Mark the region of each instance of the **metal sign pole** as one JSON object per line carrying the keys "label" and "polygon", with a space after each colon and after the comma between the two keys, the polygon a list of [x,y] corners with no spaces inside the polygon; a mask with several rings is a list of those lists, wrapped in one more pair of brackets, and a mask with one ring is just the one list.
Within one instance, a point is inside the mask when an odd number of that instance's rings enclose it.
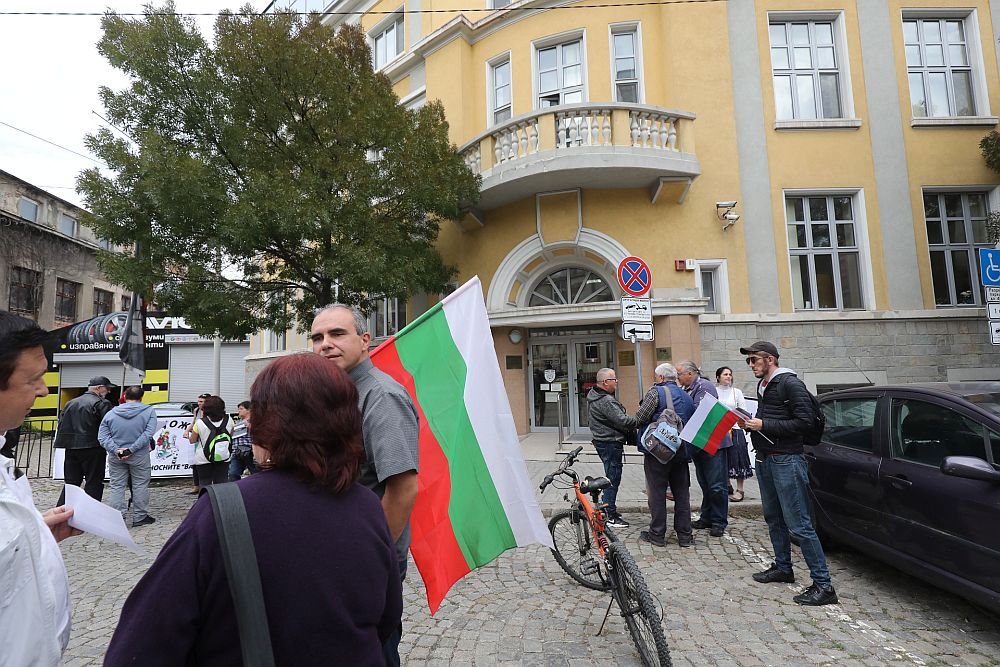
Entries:
{"label": "metal sign pole", "polygon": [[634,348],[634,352],[636,361],[638,388],[638,392],[639,401],[641,401],[643,396],[643,383],[642,368],[640,346],[636,336],[632,335],[631,337]]}
{"label": "metal sign pole", "polygon": [[557,407],[558,423],[558,445],[562,445],[564,441],[563,403],[563,393],[560,391],[558,395]]}

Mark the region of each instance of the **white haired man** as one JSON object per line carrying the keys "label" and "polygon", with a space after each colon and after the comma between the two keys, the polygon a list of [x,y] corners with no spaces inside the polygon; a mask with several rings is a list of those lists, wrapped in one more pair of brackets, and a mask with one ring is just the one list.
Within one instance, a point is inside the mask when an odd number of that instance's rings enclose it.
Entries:
{"label": "white haired man", "polygon": [[610,368],[600,368],[596,374],[596,383],[587,394],[589,417],[589,424],[593,439],[593,444],[604,465],[605,472],[612,485],[603,491],[602,501],[607,505],[608,525],[614,527],[626,527],[630,525],[617,511],[616,498],[621,482],[624,452],[624,445],[629,435],[640,425],[637,417],[627,415],[624,407],[615,397],[618,382],[615,370]]}

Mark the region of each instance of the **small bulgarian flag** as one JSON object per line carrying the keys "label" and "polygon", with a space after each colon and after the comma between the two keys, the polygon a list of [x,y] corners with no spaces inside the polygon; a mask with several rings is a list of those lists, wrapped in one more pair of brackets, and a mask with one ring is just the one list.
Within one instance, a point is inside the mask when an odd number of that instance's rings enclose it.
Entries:
{"label": "small bulgarian flag", "polygon": [[508,549],[535,543],[553,546],[528,476],[497,359],[479,278],[473,278],[371,352],[373,364],[403,384],[417,407],[419,418],[419,490],[410,519],[412,533],[411,552],[425,584],[430,611],[434,615],[451,586],[472,570],[487,564]]}
{"label": "small bulgarian flag", "polygon": [[722,441],[739,419],[739,415],[729,410],[713,396],[706,394],[702,398],[695,412],[685,425],[680,434],[681,439],[714,455]]}

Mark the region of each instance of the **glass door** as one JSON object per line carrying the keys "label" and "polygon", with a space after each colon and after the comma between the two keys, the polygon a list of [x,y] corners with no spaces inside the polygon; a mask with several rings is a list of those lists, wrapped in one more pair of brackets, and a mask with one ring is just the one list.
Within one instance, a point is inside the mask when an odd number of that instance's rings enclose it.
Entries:
{"label": "glass door", "polygon": [[574,432],[589,432],[589,413],[587,395],[592,387],[596,386],[596,375],[599,368],[612,367],[613,341],[585,341],[573,343],[574,358],[576,398],[575,403],[576,420]]}
{"label": "glass door", "polygon": [[570,370],[569,357],[569,346],[565,343],[553,343],[534,344],[530,345],[530,358],[532,366],[533,425],[534,429],[555,430],[559,424],[558,408],[562,405],[562,423],[565,429],[570,427],[568,408],[569,402],[565,400],[560,401],[559,396],[569,391]]}

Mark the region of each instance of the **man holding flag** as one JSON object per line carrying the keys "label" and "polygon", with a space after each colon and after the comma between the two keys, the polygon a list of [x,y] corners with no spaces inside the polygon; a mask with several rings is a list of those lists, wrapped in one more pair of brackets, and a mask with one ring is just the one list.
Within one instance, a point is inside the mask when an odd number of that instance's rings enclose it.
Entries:
{"label": "man holding flag", "polygon": [[[696,446],[693,450],[693,460],[697,479],[703,495],[699,519],[691,523],[694,529],[710,529],[711,537],[721,537],[728,525],[728,506],[727,469],[725,456],[716,455],[717,450],[733,446],[727,430],[722,438],[703,445],[692,441]],[[707,405],[717,402],[718,393],[713,383],[701,377],[699,368],[691,361],[682,361],[677,365],[678,381],[688,393],[697,409],[707,397],[711,399]]]}
{"label": "man holding flag", "polygon": [[740,419],[740,427],[751,431],[757,461],[756,466],[764,514],[775,555],[775,563],[767,569],[752,576],[759,583],[794,583],[789,534],[796,536],[814,584],[792,599],[798,604],[816,606],[838,603],[838,599],[832,584],[823,549],[812,524],[810,509],[808,473],[804,455],[803,436],[810,428],[814,418],[812,402],[807,388],[792,370],[778,366],[779,353],[775,345],[767,341],[760,341],[739,350],[747,356],[746,361],[759,381],[757,392],[759,400],[756,418]]}

